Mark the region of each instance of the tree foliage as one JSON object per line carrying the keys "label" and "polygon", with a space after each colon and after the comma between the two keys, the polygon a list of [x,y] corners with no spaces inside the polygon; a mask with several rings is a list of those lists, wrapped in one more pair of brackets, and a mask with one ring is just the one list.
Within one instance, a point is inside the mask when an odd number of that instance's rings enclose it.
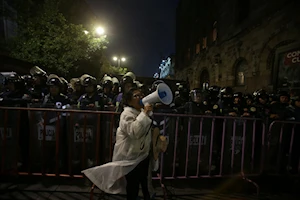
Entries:
{"label": "tree foliage", "polygon": [[[65,75],[78,68],[81,61],[91,61],[99,58],[99,55],[102,55],[102,51],[106,48],[107,41],[105,36],[97,37],[92,34],[84,34],[85,28],[81,25],[73,24],[68,22],[62,13],[59,12],[59,5],[57,0],[46,0],[40,6],[33,16],[32,13],[24,12],[17,12],[20,13],[17,20],[18,24],[18,30],[17,37],[15,37],[11,49],[12,56],[18,59],[24,60],[43,67],[50,69],[51,71]],[[28,1],[27,7],[30,7],[30,1]]]}
{"label": "tree foliage", "polygon": [[102,60],[102,66],[100,76],[104,76],[102,75],[106,74],[119,75],[123,75],[130,70],[126,67],[122,67],[112,66],[105,56]]}

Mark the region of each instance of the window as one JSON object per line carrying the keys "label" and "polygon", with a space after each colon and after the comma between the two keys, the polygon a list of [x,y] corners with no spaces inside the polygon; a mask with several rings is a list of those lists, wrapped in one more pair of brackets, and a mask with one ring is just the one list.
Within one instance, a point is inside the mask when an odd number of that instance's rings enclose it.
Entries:
{"label": "window", "polygon": [[245,72],[247,69],[247,63],[245,59],[241,59],[240,62],[239,60],[236,66],[235,78],[235,82],[236,86],[241,86],[245,85]]}
{"label": "window", "polygon": [[238,72],[237,75],[237,85],[244,85],[245,81],[244,72]]}

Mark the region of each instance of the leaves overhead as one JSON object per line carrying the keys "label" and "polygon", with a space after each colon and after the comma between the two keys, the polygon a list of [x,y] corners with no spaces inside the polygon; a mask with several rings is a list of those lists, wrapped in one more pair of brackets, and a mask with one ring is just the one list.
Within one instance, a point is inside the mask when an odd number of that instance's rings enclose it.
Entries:
{"label": "leaves overhead", "polygon": [[106,48],[107,41],[105,36],[96,36],[90,33],[86,34],[84,33],[85,29],[82,25],[73,24],[68,22],[62,13],[59,12],[57,0],[45,0],[44,4],[41,5],[41,9],[37,10],[35,15],[29,15],[23,11],[17,20],[18,24],[18,32],[17,36],[14,40],[11,50],[13,57],[40,65],[59,73],[66,74],[78,68],[78,62],[85,60],[91,60],[96,56],[102,53],[102,50]]}

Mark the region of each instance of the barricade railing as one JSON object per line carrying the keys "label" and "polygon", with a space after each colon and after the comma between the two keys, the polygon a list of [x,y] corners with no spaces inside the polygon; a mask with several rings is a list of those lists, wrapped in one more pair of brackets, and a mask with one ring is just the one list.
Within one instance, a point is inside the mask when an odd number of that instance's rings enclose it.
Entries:
{"label": "barricade railing", "polygon": [[[213,177],[226,177],[239,176],[253,183],[258,190],[258,186],[246,177],[258,176],[264,173],[281,175],[283,168],[290,168],[299,173],[300,169],[298,142],[300,141],[298,132],[299,122],[281,121],[274,121],[268,127],[262,119],[212,116],[188,115],[175,114],[155,113],[153,118],[156,120],[162,134],[168,138],[169,143],[167,151],[160,156],[159,176],[152,179],[160,179],[163,185],[163,180],[208,178]],[[10,173],[22,175],[54,176],[71,177],[83,177],[81,170],[111,161],[116,130],[120,113],[104,111],[70,110],[39,108],[24,108],[0,107],[1,159],[1,174],[7,175]],[[276,126],[281,125],[280,129]]]}
{"label": "barricade railing", "polygon": [[1,142],[1,175],[7,175],[11,173],[22,175],[56,176],[67,177],[83,177],[80,170],[90,167],[99,165],[110,161],[113,153],[114,137],[117,123],[115,115],[119,115],[119,113],[104,111],[72,110],[68,110],[41,108],[19,108],[1,107],[0,112],[1,120],[0,124]]}
{"label": "barricade railing", "polygon": [[268,174],[273,175],[280,175],[285,174],[296,175],[300,175],[300,122],[290,121],[274,121],[270,123],[268,134],[268,145],[267,143],[268,151],[268,156],[267,161],[270,165],[265,169]]}
{"label": "barricade railing", "polygon": [[[165,122],[168,121],[171,125],[166,128],[166,123],[164,123],[163,132],[169,139],[169,146],[167,152],[161,155],[161,174],[164,174],[164,179],[180,179],[206,177],[216,177],[235,174],[241,172],[255,175],[261,173],[264,168],[260,161],[263,160],[265,152],[256,150],[258,146],[263,149],[265,145],[265,133],[266,127],[264,123],[261,119],[251,118],[240,118],[212,116],[186,115],[170,114],[157,114],[155,115],[163,117]],[[168,174],[163,173],[165,163],[163,162],[167,154],[172,154],[172,167],[167,168]],[[178,168],[177,157],[184,159],[182,166]],[[178,149],[185,149],[184,153],[178,156]],[[245,161],[247,161],[249,166],[245,166]],[[240,163],[237,165],[235,158]],[[190,174],[191,170],[195,173]],[[225,161],[227,166],[223,165]],[[192,160],[194,162],[188,162]],[[193,168],[191,165],[195,165]]]}

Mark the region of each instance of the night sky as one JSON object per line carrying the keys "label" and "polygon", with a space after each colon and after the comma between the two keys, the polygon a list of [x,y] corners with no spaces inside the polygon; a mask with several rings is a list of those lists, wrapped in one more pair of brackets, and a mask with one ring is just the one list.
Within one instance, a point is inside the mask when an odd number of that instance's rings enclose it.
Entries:
{"label": "night sky", "polygon": [[87,1],[99,19],[99,24],[105,28],[109,43],[106,55],[112,60],[112,56],[119,55],[126,57],[126,65],[131,68],[136,75],[152,77],[155,72],[158,72],[158,68],[162,57],[165,57],[175,53],[175,17],[178,0],[87,0]]}

